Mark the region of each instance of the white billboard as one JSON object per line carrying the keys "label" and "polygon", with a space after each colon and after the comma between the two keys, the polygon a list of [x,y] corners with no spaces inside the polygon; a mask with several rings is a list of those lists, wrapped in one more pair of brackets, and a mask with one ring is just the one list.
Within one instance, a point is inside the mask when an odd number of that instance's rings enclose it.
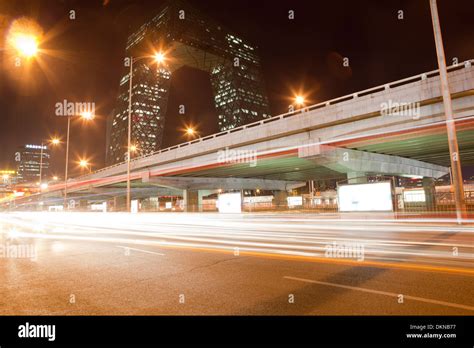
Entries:
{"label": "white billboard", "polygon": [[92,211],[96,211],[107,212],[107,202],[104,202],[99,204],[91,204],[91,209]]}
{"label": "white billboard", "polygon": [[403,192],[404,196],[404,201],[407,202],[426,202],[426,198],[425,191],[422,189],[418,189],[420,190],[408,190]]}
{"label": "white billboard", "polygon": [[356,211],[393,211],[391,183],[389,182],[378,182],[380,183],[342,185],[338,187],[338,198],[339,210],[347,212]]}
{"label": "white billboard", "polygon": [[241,213],[242,204],[241,199],[241,193],[225,193],[223,194],[219,194],[217,204],[218,209],[220,213]]}
{"label": "white billboard", "polygon": [[303,204],[303,200],[302,196],[289,196],[291,197],[287,197],[287,202],[289,207],[300,206],[304,205]]}
{"label": "white billboard", "polygon": [[131,203],[131,213],[138,213],[139,209],[139,201],[137,200],[132,200]]}
{"label": "white billboard", "polygon": [[258,203],[272,203],[272,200],[275,198],[272,196],[247,196],[249,197],[244,197],[244,203],[251,203],[249,204]]}

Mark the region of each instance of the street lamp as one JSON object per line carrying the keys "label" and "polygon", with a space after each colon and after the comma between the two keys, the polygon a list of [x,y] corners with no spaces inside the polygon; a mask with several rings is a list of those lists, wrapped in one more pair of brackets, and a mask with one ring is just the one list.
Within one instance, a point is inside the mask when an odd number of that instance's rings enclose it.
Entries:
{"label": "street lamp", "polygon": [[[16,51],[18,55],[29,59],[37,55],[39,49],[38,38],[36,35],[21,32],[15,33],[17,32],[9,34],[8,41],[9,45]],[[8,48],[1,48],[0,51],[8,50]]]}
{"label": "street lamp", "polygon": [[157,63],[163,63],[165,59],[165,57],[164,53],[160,52],[159,52],[157,53],[156,53],[154,57]]}
{"label": "street lamp", "polygon": [[305,100],[304,96],[300,95],[297,95],[295,98],[295,104],[299,106],[303,106],[305,104]]}
{"label": "street lamp", "polygon": [[79,160],[79,166],[82,168],[86,168],[86,169],[88,168],[89,169],[89,173],[93,172],[92,171],[92,165],[87,161],[88,160],[83,159]]}
{"label": "street lamp", "polygon": [[40,186],[42,183],[42,179],[43,161],[43,151],[45,147],[45,141],[47,145],[49,143],[53,145],[57,145],[61,142],[60,141],[58,138],[54,138],[46,141],[43,140],[41,143],[40,159],[39,178],[39,182]]}
{"label": "street lamp", "polygon": [[80,116],[84,119],[87,120],[92,120],[94,117],[93,113],[89,111],[87,111],[82,113],[81,114]]}
{"label": "street lamp", "polygon": [[14,20],[11,24],[8,31],[6,40],[7,44],[7,48],[1,50],[12,50],[16,51],[18,55],[28,59],[36,56],[39,50],[39,41],[41,40],[43,31],[37,22],[32,19],[25,17],[21,17],[21,18]]}
{"label": "street lamp", "polygon": [[[67,203],[67,190],[68,172],[69,150],[70,127],[70,125],[71,117],[75,117],[73,116],[67,116],[67,131],[66,150],[66,154],[64,184],[64,203],[63,201],[64,208],[66,211]],[[94,116],[91,112],[84,112],[82,113],[74,116],[83,118],[85,120],[91,120],[95,117]]]}
{"label": "street lamp", "polygon": [[292,103],[289,105],[288,109],[290,113],[295,111],[297,109],[302,109],[301,111],[305,111],[303,108],[307,102],[305,96],[301,94],[294,94],[292,99]]}
{"label": "street lamp", "polygon": [[[126,197],[127,211],[130,212],[131,210],[131,179],[130,175],[131,157],[132,148],[131,139],[132,119],[131,121],[132,107],[132,92],[133,70],[133,64],[140,60],[148,58],[149,60],[150,56],[141,56],[139,57],[130,57],[129,84],[129,94],[128,99],[129,103],[128,108],[128,124],[127,147],[127,199]],[[159,52],[154,55],[154,60],[159,64],[163,63],[166,58],[164,52]],[[134,145],[136,151],[136,145]]]}
{"label": "street lamp", "polygon": [[195,130],[193,128],[189,127],[186,129],[186,134],[190,136],[193,136],[195,134]]}
{"label": "street lamp", "polygon": [[19,54],[27,58],[30,58],[36,55],[38,51],[38,40],[36,36],[28,34],[20,33],[13,36],[11,42],[12,44]]}
{"label": "street lamp", "polygon": [[182,130],[184,134],[183,135],[189,138],[193,138],[201,136],[200,135],[197,129],[197,127],[191,124],[184,124],[184,127],[180,130]]}

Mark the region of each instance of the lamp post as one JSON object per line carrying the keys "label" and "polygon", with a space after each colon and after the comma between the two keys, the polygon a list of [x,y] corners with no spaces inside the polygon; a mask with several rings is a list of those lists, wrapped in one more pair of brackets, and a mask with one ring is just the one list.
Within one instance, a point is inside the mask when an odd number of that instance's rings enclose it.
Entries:
{"label": "lamp post", "polygon": [[453,115],[451,96],[449,88],[445,57],[441,31],[436,0],[430,0],[430,5],[435,42],[440,76],[440,82],[446,120],[446,124],[452,175],[452,182],[454,190],[454,194],[456,209],[457,221],[460,224],[465,216],[466,212],[465,198],[464,193],[462,173],[455,121]]}
{"label": "lamp post", "polygon": [[[44,139],[41,143],[40,159],[39,178],[39,183],[41,186],[42,182],[42,178],[43,162],[43,151],[45,146],[45,142]],[[58,145],[60,142],[61,141],[57,138],[53,138],[53,139],[46,141],[46,143],[50,143],[53,145]]]}
{"label": "lamp post", "polygon": [[[304,108],[306,103],[306,99],[303,95],[299,94],[294,97],[294,105],[295,105],[300,108],[303,113],[305,110]],[[309,180],[308,183],[308,188],[310,195],[310,205],[311,209],[313,207],[314,195],[314,180]]]}
{"label": "lamp post", "polygon": [[[73,116],[67,116],[67,129],[66,150],[65,170],[64,183],[64,200],[63,204],[65,211],[67,208],[67,189],[68,173],[69,151],[70,126],[71,118],[71,117],[75,117]],[[94,116],[91,112],[85,112],[79,115],[75,115],[81,117],[86,120],[92,120]]]}
{"label": "lamp post", "polygon": [[[129,79],[129,85],[128,108],[128,122],[127,145],[127,189],[126,196],[127,212],[131,212],[131,163],[131,158],[132,146],[131,142],[132,124],[132,100],[133,64],[138,61],[146,58],[150,58],[150,56],[141,56],[139,57],[129,57],[130,62]],[[165,59],[165,55],[160,52],[154,55],[155,61],[158,63],[162,63]]]}

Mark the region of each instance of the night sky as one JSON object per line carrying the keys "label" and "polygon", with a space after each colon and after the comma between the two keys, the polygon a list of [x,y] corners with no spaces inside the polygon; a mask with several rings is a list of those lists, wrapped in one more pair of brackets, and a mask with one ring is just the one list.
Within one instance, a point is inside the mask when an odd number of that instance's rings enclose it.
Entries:
{"label": "night sky", "polygon": [[[386,1],[346,1],[244,0],[227,1],[217,0],[189,0],[191,4],[259,47],[265,82],[273,116],[285,112],[295,92],[305,92],[310,103],[319,102],[431,70],[438,69],[428,0]],[[156,0],[62,0],[11,0],[0,2],[0,25],[1,47],[5,46],[4,37],[12,20],[24,16],[34,18],[44,30],[44,40],[41,44],[42,54],[27,67],[14,67],[5,54],[0,57],[0,169],[14,167],[13,156],[17,146],[27,143],[37,143],[53,134],[61,134],[65,139],[66,119],[54,116],[55,104],[63,100],[96,102],[98,118],[88,125],[76,119],[71,129],[71,160],[81,157],[90,158],[95,168],[103,166],[105,159],[105,118],[112,112],[121,75],[127,35],[155,14],[163,2]],[[172,78],[163,147],[185,141],[179,128],[188,123],[197,124],[201,135],[217,132],[217,116],[212,104],[210,83],[206,73],[189,68],[182,68]],[[448,64],[455,56],[461,61],[474,58],[474,5],[472,0],[438,0],[438,4]],[[63,169],[64,147],[53,151],[53,171],[61,175]],[[187,116],[178,115],[178,104],[186,104]],[[342,57],[349,57],[350,69],[342,67]],[[69,10],[76,10],[76,20],[69,20]],[[288,10],[295,10],[295,20],[288,20]],[[397,19],[399,9],[403,11],[404,20]]]}

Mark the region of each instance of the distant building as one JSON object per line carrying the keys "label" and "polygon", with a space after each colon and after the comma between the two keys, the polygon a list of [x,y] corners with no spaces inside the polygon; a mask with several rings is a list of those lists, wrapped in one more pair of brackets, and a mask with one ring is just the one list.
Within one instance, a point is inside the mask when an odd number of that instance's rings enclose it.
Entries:
{"label": "distant building", "polygon": [[5,170],[0,170],[0,187],[8,187],[17,183],[17,172],[14,170],[7,169]]}
{"label": "distant building", "polygon": [[[218,116],[217,122],[221,131],[227,130],[265,118],[270,117],[268,99],[265,91],[257,48],[224,26],[193,8],[183,1],[169,1],[158,14],[129,36],[126,49],[126,56],[140,57],[151,54],[150,50],[154,49],[165,54],[165,58],[162,64],[154,63],[152,58],[140,60],[133,64],[132,95],[132,141],[140,155],[148,154],[161,148],[169,91],[171,74],[184,65],[208,72],[214,96],[214,103]],[[126,71],[120,82],[119,95],[117,103],[111,122],[107,153],[108,165],[124,161],[127,148],[128,116],[129,71]]]}
{"label": "distant building", "polygon": [[[44,178],[49,175],[50,163],[50,154],[49,149],[47,146],[28,144],[27,145],[21,146],[15,154],[15,160],[18,164],[17,175],[17,179],[19,183],[32,182],[38,182],[40,179],[40,165],[42,161],[42,177]],[[43,158],[41,162],[41,154]]]}

